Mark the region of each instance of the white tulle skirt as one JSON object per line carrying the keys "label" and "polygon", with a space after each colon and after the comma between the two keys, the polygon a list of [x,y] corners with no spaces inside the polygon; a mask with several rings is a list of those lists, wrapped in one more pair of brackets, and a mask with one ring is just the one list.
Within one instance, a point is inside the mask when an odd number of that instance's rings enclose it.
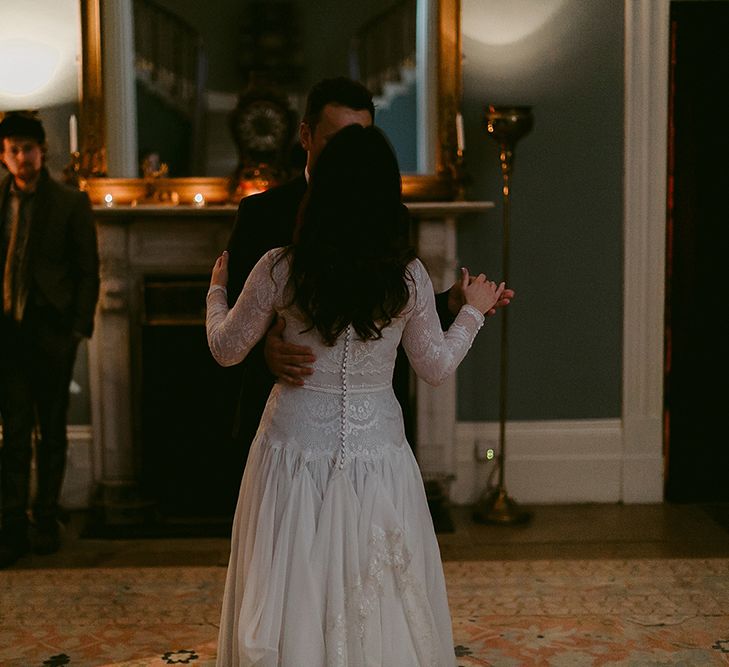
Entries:
{"label": "white tulle skirt", "polygon": [[441,561],[419,469],[407,441],[384,444],[362,456],[352,455],[341,468],[335,441],[308,447],[290,446],[269,436],[280,432],[273,424],[268,430],[263,422],[249,454],[234,520],[230,558],[223,601],[217,660],[218,667],[453,667],[455,663],[451,625]]}

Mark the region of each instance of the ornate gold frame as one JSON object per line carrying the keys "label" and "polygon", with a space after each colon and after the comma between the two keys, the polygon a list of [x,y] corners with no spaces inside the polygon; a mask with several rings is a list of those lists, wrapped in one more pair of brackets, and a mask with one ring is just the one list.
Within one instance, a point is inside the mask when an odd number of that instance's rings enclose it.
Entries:
{"label": "ornate gold frame", "polygon": [[[436,152],[435,156],[436,172],[430,175],[403,175],[403,196],[410,201],[452,200],[461,197],[462,177],[456,144],[456,115],[460,108],[462,87],[461,60],[460,0],[438,0],[437,30],[438,38],[438,107]],[[101,52],[101,29],[100,0],[81,0],[83,57],[82,70],[82,96],[79,129],[82,168],[88,176],[83,183],[94,203],[101,203],[106,192],[113,195],[116,204],[129,203],[137,197],[130,193],[144,192],[148,185],[141,179],[100,178],[93,174],[106,173],[103,79]],[[228,178],[202,178],[164,179],[164,183],[155,183],[155,187],[163,186],[167,195],[173,193],[175,202],[190,204],[195,193],[205,190],[207,204],[219,204],[228,202]]]}

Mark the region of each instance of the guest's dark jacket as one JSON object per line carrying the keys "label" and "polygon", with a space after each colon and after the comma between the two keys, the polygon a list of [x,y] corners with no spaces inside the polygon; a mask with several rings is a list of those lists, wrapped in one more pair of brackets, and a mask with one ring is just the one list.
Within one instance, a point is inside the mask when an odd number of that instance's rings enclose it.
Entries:
{"label": "guest's dark jacket", "polygon": [[[90,337],[93,331],[94,316],[99,290],[99,263],[96,230],[88,197],[85,193],[58,183],[43,169],[35,193],[28,246],[29,300],[31,306],[51,307],[69,333]],[[8,174],[0,184],[0,230],[5,223],[8,195],[12,177]],[[5,260],[4,256],[0,261],[0,288],[2,283],[2,270]]]}
{"label": "guest's dark jacket", "polygon": [[[260,194],[250,196],[241,200],[232,233],[228,243],[229,262],[228,300],[231,307],[235,303],[250,272],[260,258],[270,249],[291,244],[299,207],[307,188],[306,177],[302,174],[285,184]],[[260,341],[240,365],[242,385],[237,417],[233,426],[234,436],[246,447],[250,446],[275,379],[266,365],[263,354],[264,341]],[[406,424],[406,432],[410,430],[410,412],[407,389],[409,373],[404,355],[400,353],[402,357],[396,365],[394,376],[394,390],[401,403]],[[449,325],[453,318],[447,311],[447,292],[436,296],[436,304],[444,328]]]}

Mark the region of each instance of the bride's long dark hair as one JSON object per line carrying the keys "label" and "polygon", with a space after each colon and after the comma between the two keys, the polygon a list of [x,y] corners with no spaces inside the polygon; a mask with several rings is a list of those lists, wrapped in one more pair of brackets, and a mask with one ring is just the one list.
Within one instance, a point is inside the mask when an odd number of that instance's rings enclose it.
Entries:
{"label": "bride's long dark hair", "polygon": [[336,133],[322,150],[310,175],[309,187],[301,208],[294,238],[290,284],[293,288],[293,299],[328,345],[332,345],[350,323],[360,338],[365,340],[381,338],[383,328],[402,312],[408,300],[407,265],[416,256],[408,237],[408,213],[401,200],[401,179],[396,157],[385,135],[377,128],[351,125]]}

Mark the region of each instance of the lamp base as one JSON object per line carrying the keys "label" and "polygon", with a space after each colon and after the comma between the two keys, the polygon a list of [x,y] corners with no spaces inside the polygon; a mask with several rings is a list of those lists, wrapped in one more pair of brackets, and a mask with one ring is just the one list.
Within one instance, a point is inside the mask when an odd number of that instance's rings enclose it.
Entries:
{"label": "lamp base", "polygon": [[531,513],[519,508],[516,502],[510,498],[503,487],[498,487],[494,489],[485,491],[477,502],[472,518],[478,523],[505,525],[512,525],[526,523],[531,519]]}

